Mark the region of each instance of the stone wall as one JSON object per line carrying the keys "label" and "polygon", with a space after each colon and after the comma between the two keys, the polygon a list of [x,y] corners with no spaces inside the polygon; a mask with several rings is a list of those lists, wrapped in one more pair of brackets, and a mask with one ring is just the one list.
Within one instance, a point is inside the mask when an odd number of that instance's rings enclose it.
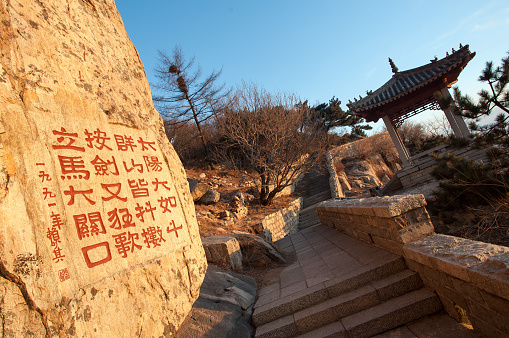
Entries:
{"label": "stone wall", "polygon": [[404,246],[404,256],[408,267],[418,272],[426,286],[437,292],[445,309],[449,315],[459,321],[469,321],[477,332],[487,337],[509,337],[509,331],[509,268],[509,248],[451,236],[436,234]]}
{"label": "stone wall", "polygon": [[434,229],[428,214],[425,208],[426,202],[422,195],[408,195],[404,196],[378,197],[373,198],[338,200],[321,202],[316,209],[321,223],[335,228],[363,241],[377,245],[397,254],[403,254],[403,245],[433,233]]}
{"label": "stone wall", "polygon": [[354,200],[326,201],[317,206],[317,212],[322,223],[335,228],[352,236],[389,250],[404,257],[408,267],[418,272],[426,286],[436,291],[449,315],[457,320],[470,322],[479,334],[489,337],[505,337],[509,335],[509,325],[507,321],[509,314],[509,248],[450,236],[435,234],[425,207],[425,201],[422,195],[407,195],[403,196],[382,197]]}
{"label": "stone wall", "polygon": [[114,0],[78,0],[12,1],[0,0],[0,190],[0,336],[154,337],[174,335],[197,298],[208,265],[201,242],[193,204],[183,166],[165,134],[161,117],[155,109],[143,65],[125,30]]}
{"label": "stone wall", "polygon": [[335,199],[339,198],[344,197],[344,195],[339,179],[338,175],[336,172],[334,165],[334,160],[330,151],[329,150],[326,154],[327,167],[329,174],[329,181],[331,194],[331,198]]}
{"label": "stone wall", "polygon": [[267,216],[262,221],[263,231],[266,239],[273,242],[285,237],[285,236],[299,232],[299,213],[302,207],[303,198],[298,198],[292,202],[290,206]]}

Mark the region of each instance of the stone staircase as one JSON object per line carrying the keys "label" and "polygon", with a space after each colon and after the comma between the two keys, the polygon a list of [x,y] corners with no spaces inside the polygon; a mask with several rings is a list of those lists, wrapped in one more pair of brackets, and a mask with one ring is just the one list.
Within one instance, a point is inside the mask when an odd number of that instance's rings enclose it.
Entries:
{"label": "stone staircase", "polygon": [[382,333],[441,310],[442,306],[436,294],[424,287],[417,273],[407,269],[404,261],[401,257],[360,241],[320,224],[303,230],[275,243],[283,252],[296,255],[296,261],[281,272],[278,281],[261,289],[255,307],[253,322],[256,327],[256,337],[368,337]]}
{"label": "stone staircase", "polygon": [[317,168],[312,170],[307,175],[305,182],[307,194],[303,201],[303,208],[299,214],[299,229],[303,229],[320,223],[320,222],[315,209],[316,204],[331,198],[331,195],[329,181],[329,175],[327,171]]}

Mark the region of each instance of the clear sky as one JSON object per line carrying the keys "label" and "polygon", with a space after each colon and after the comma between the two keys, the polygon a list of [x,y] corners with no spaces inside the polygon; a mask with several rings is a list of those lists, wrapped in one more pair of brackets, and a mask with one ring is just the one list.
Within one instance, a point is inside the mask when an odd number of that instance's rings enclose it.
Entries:
{"label": "clear sky", "polygon": [[157,64],[159,50],[171,53],[175,45],[181,46],[185,56],[194,56],[205,74],[222,68],[223,72],[220,80],[228,87],[234,87],[244,81],[252,81],[272,92],[281,91],[294,93],[313,104],[325,102],[334,96],[340,99],[345,110],[348,100],[376,89],[393,76],[387,57],[391,57],[401,72],[427,63],[436,56],[440,59],[453,48],[458,49],[460,43],[469,45],[477,54],[461,74],[457,84],[463,92],[474,95],[481,88],[477,79],[487,60],[492,60],[498,65],[509,49],[509,0],[411,0],[399,1],[281,0],[259,0],[255,1],[237,0],[189,0],[185,1],[161,0],[115,0],[128,34],[139,53],[153,91],[155,82],[154,69]]}

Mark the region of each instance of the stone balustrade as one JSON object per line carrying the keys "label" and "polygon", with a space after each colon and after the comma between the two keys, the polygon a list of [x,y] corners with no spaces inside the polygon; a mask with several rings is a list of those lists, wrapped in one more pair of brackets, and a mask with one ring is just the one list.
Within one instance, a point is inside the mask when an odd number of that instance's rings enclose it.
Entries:
{"label": "stone balustrade", "polygon": [[490,337],[507,337],[509,333],[509,271],[509,248],[451,236],[435,234],[428,214],[425,208],[426,203],[422,195],[402,195],[404,196],[380,197],[351,200],[326,201],[317,206],[317,212],[322,223],[335,228],[350,235],[403,256],[408,267],[418,272],[426,286],[436,292],[449,315],[459,321],[470,322],[477,333]]}

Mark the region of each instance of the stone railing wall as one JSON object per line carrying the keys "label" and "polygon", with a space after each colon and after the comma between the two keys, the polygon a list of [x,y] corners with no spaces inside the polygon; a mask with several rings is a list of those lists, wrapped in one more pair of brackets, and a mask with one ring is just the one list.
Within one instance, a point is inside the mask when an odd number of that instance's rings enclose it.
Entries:
{"label": "stone railing wall", "polygon": [[434,229],[425,207],[426,203],[423,195],[408,195],[402,196],[383,197],[326,201],[319,204],[316,209],[321,223],[335,228],[351,236],[384,248],[396,254],[403,254],[403,245],[419,239],[433,233]]}
{"label": "stone railing wall", "polygon": [[295,233],[299,231],[299,213],[302,207],[303,198],[298,198],[290,204],[290,206],[281,210],[266,216],[262,221],[264,235],[267,241],[276,241],[288,235]]}
{"label": "stone railing wall", "polygon": [[484,336],[493,337],[507,337],[509,333],[509,255],[509,248],[451,236],[434,234],[433,227],[425,207],[426,203],[422,195],[408,195],[406,196],[380,197],[356,200],[326,201],[317,206],[317,212],[322,223],[365,241],[384,248],[403,256],[408,267],[418,272],[426,286],[437,292],[445,309],[450,316],[460,321],[468,320],[477,332]]}
{"label": "stone railing wall", "polygon": [[336,199],[343,197],[344,197],[344,194],[337,174],[334,165],[334,161],[332,155],[330,151],[329,150],[326,154],[327,167],[329,174],[329,181],[331,194],[331,198]]}

